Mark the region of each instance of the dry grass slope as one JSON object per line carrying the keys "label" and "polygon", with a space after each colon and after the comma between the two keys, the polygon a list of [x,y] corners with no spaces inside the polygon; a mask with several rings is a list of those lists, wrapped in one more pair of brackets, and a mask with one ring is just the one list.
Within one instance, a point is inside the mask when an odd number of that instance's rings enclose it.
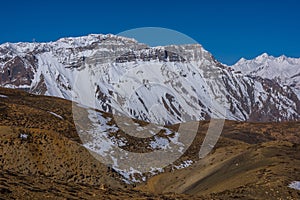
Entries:
{"label": "dry grass slope", "polygon": [[[226,121],[221,137],[213,151],[203,159],[199,160],[197,156],[209,124],[207,121],[199,122],[198,134],[189,148],[175,164],[179,164],[185,160],[193,160],[194,164],[187,168],[179,170],[172,170],[172,165],[166,167],[165,172],[153,177],[134,188],[130,185],[125,185],[121,180],[121,176],[98,161],[82,146],[73,121],[71,102],[58,98],[32,95],[21,91],[0,88],[0,199],[284,199],[300,199],[300,191],[287,187],[290,182],[300,180],[300,122],[272,123],[250,123]],[[141,141],[131,140],[132,144],[136,144]],[[176,130],[178,125],[169,127]],[[136,149],[140,151],[149,151],[144,149]],[[144,125],[143,121],[137,123]]]}

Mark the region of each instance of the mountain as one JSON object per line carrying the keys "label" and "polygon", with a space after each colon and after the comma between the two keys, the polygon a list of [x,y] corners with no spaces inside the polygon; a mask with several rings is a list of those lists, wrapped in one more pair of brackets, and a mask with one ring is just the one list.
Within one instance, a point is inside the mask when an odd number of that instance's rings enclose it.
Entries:
{"label": "mountain", "polygon": [[62,38],[55,42],[43,43],[7,43],[0,45],[0,86],[23,89],[32,93],[60,97],[75,101],[81,104],[107,112],[124,115],[133,118],[158,124],[173,124],[188,121],[203,120],[211,118],[223,118],[244,121],[277,121],[298,120],[300,116],[300,102],[291,85],[285,85],[280,82],[261,77],[246,76],[219,62],[199,44],[150,47],[133,39],[112,35],[91,34],[87,36],[70,38]]}
{"label": "mountain", "polygon": [[[149,164],[155,166],[163,157],[156,156],[149,160],[131,160],[127,157],[115,158],[115,152],[118,147],[128,152],[136,153],[141,157],[145,154],[161,149],[166,152],[171,143],[175,143],[178,126],[188,128],[182,132],[185,137],[188,133],[189,123],[184,123],[171,126],[159,127],[162,131],[149,138],[135,138],[122,133],[123,124],[115,122],[112,114],[77,106],[82,114],[98,113],[98,124],[102,131],[94,131],[94,137],[106,142],[106,146],[98,143],[97,139],[90,150],[91,133],[86,132],[84,138],[76,126],[92,128],[89,123],[95,123],[92,118],[87,118],[84,124],[74,124],[74,106],[79,104],[60,98],[30,94],[19,90],[0,88],[0,199],[137,199],[162,199],[167,200],[184,199],[188,200],[205,199],[299,199],[300,191],[294,185],[299,183],[300,177],[300,126],[300,122],[256,123],[230,121],[226,120],[220,138],[212,151],[204,158],[199,158],[198,154],[210,123],[209,121],[199,121],[194,140],[182,151],[181,156],[161,169],[158,173],[148,172],[139,172],[133,169],[131,174],[127,174],[118,170],[118,166],[129,161],[132,166]],[[143,130],[150,135],[153,127],[146,126],[145,122],[135,120],[135,127],[131,127],[133,132]],[[96,150],[102,153],[103,158],[112,159],[114,166],[109,165],[91,151]]]}
{"label": "mountain", "polygon": [[243,58],[238,61],[238,62],[231,67],[234,69],[240,71],[245,74],[253,76],[265,78],[274,80],[282,84],[282,85],[286,85],[292,88],[299,97],[300,91],[300,58],[290,58],[283,55],[278,57],[274,57],[265,53],[257,57],[252,60],[247,60]]}

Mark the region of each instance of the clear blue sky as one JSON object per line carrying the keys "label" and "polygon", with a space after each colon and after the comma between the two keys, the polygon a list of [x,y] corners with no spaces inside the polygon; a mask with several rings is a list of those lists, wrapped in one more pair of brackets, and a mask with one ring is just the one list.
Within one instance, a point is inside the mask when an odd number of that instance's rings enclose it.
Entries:
{"label": "clear blue sky", "polygon": [[269,0],[243,0],[227,0],[221,1],[215,0],[195,1],[187,0],[181,1],[175,0],[169,1],[165,0],[113,1],[108,0],[104,1],[97,0],[72,1],[54,0],[46,2],[41,0],[37,1],[30,0],[22,1],[7,0],[0,3],[0,14],[1,18],[0,33],[0,43],[9,42],[32,41],[34,37],[37,42],[54,41],[61,37],[86,35],[92,33],[109,33],[116,34],[129,29],[143,27],[162,27],[172,29],[188,35],[202,45],[223,63],[232,64],[241,57],[252,58],[264,52],[277,56],[283,54],[293,57],[300,57],[300,1],[296,0],[273,1]]}

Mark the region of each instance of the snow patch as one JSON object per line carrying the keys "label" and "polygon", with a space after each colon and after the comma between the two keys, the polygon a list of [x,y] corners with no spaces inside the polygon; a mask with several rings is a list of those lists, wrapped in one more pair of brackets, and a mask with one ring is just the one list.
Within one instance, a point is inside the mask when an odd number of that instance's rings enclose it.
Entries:
{"label": "snow patch", "polygon": [[185,161],[181,164],[177,166],[173,166],[175,167],[173,168],[180,169],[186,168],[192,165],[193,163],[193,161],[191,160],[187,160]]}
{"label": "snow patch", "polygon": [[5,95],[1,95],[0,93],[0,98],[7,98],[9,97]]}
{"label": "snow patch", "polygon": [[59,117],[57,118],[63,119],[63,117],[53,112],[49,111],[48,112],[56,117]]}
{"label": "snow patch", "polygon": [[29,135],[27,134],[20,134],[19,138],[20,137],[22,139],[28,139]]}
{"label": "snow patch", "polygon": [[298,190],[300,190],[300,181],[294,181],[288,185],[290,186],[288,187]]}

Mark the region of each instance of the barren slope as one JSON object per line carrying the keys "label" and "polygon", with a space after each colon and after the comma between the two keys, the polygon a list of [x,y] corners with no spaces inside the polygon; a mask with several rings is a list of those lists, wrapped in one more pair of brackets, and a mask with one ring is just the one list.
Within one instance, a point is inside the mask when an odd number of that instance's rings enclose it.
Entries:
{"label": "barren slope", "polygon": [[[119,174],[98,161],[84,148],[73,123],[71,102],[57,98],[33,95],[15,90],[0,88],[0,199],[39,199],[43,198],[54,199],[160,199],[266,199],[299,199],[300,191],[287,187],[291,182],[300,180],[300,139],[299,135],[300,129],[300,122],[270,123],[246,123],[230,121],[226,121],[221,137],[213,151],[203,159],[199,160],[198,153],[208,127],[208,121],[199,122],[198,134],[189,148],[175,163],[164,168],[164,173],[155,176],[134,188],[130,185],[126,185]],[[175,169],[186,160],[192,161],[192,165],[184,169]],[[179,125],[175,125],[168,128],[176,130]],[[139,145],[138,150],[143,151]],[[142,126],[142,122],[137,122]]]}

